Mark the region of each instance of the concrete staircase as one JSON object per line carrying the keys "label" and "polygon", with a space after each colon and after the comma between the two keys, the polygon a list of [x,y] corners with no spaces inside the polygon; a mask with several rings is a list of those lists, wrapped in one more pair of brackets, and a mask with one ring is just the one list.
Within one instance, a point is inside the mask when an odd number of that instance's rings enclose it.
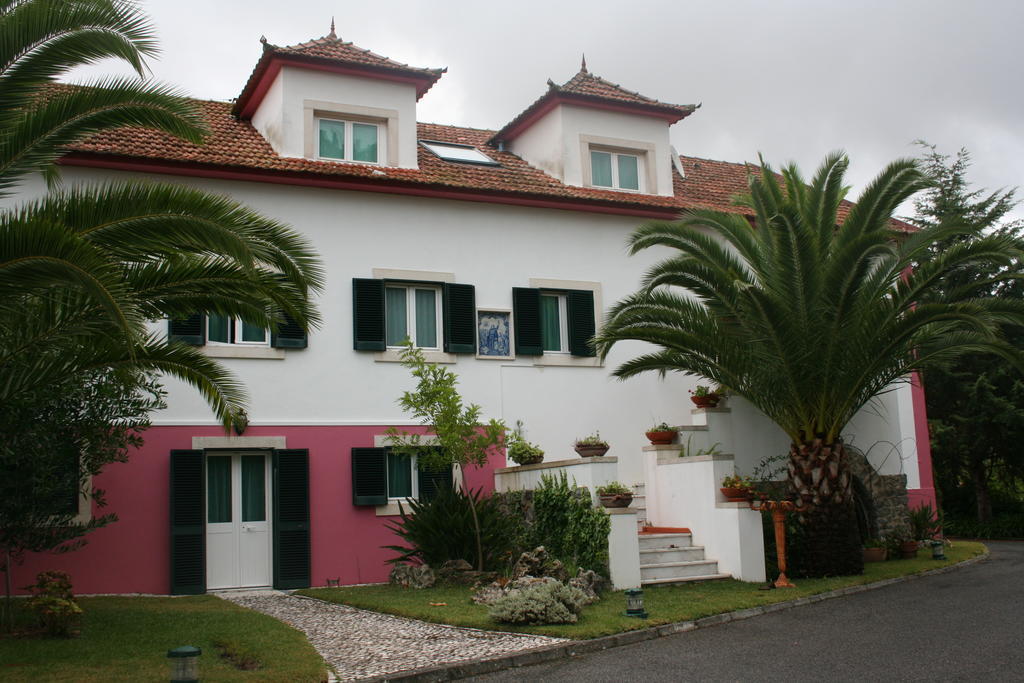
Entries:
{"label": "concrete staircase", "polygon": [[730,578],[730,574],[719,572],[717,561],[705,559],[704,546],[693,546],[691,533],[674,533],[639,533],[639,545],[641,580],[641,585],[651,585]]}
{"label": "concrete staircase", "polygon": [[637,511],[637,516],[638,532],[642,531],[644,527],[648,525],[648,520],[645,489],[646,487],[644,483],[638,483],[633,485],[633,499],[630,506]]}

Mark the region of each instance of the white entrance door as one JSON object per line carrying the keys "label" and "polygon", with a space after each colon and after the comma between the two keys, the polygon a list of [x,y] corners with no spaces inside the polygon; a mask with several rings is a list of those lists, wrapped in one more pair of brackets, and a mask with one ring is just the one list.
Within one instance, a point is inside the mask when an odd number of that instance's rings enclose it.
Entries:
{"label": "white entrance door", "polygon": [[272,581],[271,569],[270,498],[269,474],[270,458],[263,453],[224,453],[208,452],[206,459],[207,490],[206,505],[207,589],[270,586]]}

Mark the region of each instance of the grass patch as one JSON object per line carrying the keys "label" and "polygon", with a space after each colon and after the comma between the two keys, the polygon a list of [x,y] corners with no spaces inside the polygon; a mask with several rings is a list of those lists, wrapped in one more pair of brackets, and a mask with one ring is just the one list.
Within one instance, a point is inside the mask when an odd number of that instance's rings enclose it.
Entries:
{"label": "grass patch", "polygon": [[418,590],[388,585],[310,589],[297,591],[304,595],[374,611],[404,616],[431,622],[484,629],[546,635],[572,639],[587,639],[674,622],[691,620],[726,612],[776,603],[842,588],[920,572],[956,563],[984,553],[986,547],[982,543],[958,542],[946,549],[947,561],[938,562],[931,559],[929,549],[920,550],[918,559],[869,563],[861,576],[794,580],[798,588],[767,591],[758,590],[759,585],[732,580],[648,587],[644,589],[645,606],[651,618],[644,620],[624,616],[625,599],[621,591],[608,592],[595,604],[585,607],[577,624],[538,626],[515,626],[493,622],[487,617],[488,607],[470,602],[471,591],[465,587],[444,586]]}
{"label": "grass patch", "polygon": [[[275,619],[212,596],[188,597],[111,597],[77,598],[83,610],[80,623],[81,635],[70,639],[6,636],[0,631],[0,681],[163,681],[169,678],[168,650],[185,644],[201,647],[200,670],[202,680],[231,681],[299,681],[315,683],[326,679],[324,662],[300,632]],[[258,670],[240,670],[239,663],[252,663],[254,653],[259,653]],[[18,611],[26,611],[25,600],[17,600]]]}

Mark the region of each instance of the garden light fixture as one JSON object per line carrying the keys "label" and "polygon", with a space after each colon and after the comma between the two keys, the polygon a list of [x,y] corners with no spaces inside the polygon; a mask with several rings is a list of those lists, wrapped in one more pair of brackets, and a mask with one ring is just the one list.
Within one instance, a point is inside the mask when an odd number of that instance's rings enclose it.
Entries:
{"label": "garden light fixture", "polygon": [[944,553],[944,546],[943,541],[939,540],[931,540],[932,558],[934,560],[946,560],[947,558]]}
{"label": "garden light fixture", "polygon": [[640,589],[628,589],[624,591],[627,605],[626,616],[645,619],[649,616],[644,607],[643,591]]}
{"label": "garden light fixture", "polygon": [[196,683],[199,679],[198,659],[201,654],[201,649],[194,646],[182,646],[168,651],[167,656],[171,661],[171,683]]}

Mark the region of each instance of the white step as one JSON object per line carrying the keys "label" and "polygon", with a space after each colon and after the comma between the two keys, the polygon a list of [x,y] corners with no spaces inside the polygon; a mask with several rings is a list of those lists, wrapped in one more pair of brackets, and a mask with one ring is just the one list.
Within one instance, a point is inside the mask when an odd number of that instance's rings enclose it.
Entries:
{"label": "white step", "polygon": [[706,559],[703,546],[691,546],[679,548],[664,548],[644,550],[640,550],[640,566],[660,564],[671,562],[681,562],[702,560]]}
{"label": "white step", "polygon": [[656,534],[639,534],[639,546],[640,550],[658,549],[689,547],[692,545],[692,535],[689,533],[660,533]]}
{"label": "white step", "polygon": [[703,581],[710,580],[714,580],[727,579],[731,578],[731,574],[727,573],[714,574],[661,579],[645,579],[640,582],[642,586],[653,585]]}
{"label": "white step", "polygon": [[673,579],[694,576],[701,576],[718,574],[717,560],[698,560],[696,561],[670,562],[648,565],[641,565],[641,580]]}

